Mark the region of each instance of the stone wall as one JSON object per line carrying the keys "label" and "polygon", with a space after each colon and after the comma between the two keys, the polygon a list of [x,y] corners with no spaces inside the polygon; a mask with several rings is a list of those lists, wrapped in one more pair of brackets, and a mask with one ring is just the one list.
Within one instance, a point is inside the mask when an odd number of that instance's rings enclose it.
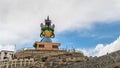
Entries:
{"label": "stone wall", "polygon": [[[60,51],[56,50],[33,50],[29,49],[31,50],[25,50],[17,51],[15,55],[17,59],[18,58],[24,58],[28,57],[33,58],[37,58],[40,57],[38,58],[45,56],[53,56],[54,55],[67,54],[72,52],[64,50],[58,50]],[[82,55],[83,55],[83,53],[79,53]]]}
{"label": "stone wall", "polygon": [[[29,57],[24,58],[24,59],[16,59],[8,61],[9,60],[0,61],[0,68],[61,68],[59,67],[64,66],[77,62],[82,62],[87,60],[85,59],[83,54],[82,53],[74,52],[67,52],[63,54],[58,53],[60,54],[49,55],[45,55],[41,57],[38,53],[36,54],[34,53],[35,56],[37,56],[32,59],[26,59],[27,58]],[[29,54],[24,54],[27,55],[31,55]],[[20,55],[22,56],[23,55],[19,54]]]}
{"label": "stone wall", "polygon": [[34,59],[30,58],[32,59],[18,59],[10,60],[6,60],[0,61],[0,68],[22,68],[26,66],[28,67],[29,66],[34,64]]}

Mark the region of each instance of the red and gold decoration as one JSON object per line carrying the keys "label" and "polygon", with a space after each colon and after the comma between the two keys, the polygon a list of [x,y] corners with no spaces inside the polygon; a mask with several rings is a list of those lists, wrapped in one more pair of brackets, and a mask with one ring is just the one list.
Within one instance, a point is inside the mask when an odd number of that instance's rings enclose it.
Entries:
{"label": "red and gold decoration", "polygon": [[49,15],[45,21],[45,24],[41,23],[40,25],[41,29],[40,37],[44,39],[40,40],[43,42],[51,42],[51,39],[49,38],[54,38],[55,37],[54,32],[55,25],[53,23],[51,26],[51,20],[49,20]]}

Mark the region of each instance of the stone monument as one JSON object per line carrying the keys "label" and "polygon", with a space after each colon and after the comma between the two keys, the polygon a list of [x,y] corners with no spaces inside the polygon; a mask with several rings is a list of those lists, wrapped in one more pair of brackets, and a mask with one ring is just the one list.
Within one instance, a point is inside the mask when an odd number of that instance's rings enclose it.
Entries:
{"label": "stone monument", "polygon": [[51,39],[52,38],[56,37],[55,36],[54,31],[55,25],[53,24],[51,24],[51,20],[49,20],[49,15],[46,20],[45,18],[45,23],[44,24],[42,23],[40,24],[41,30],[40,37],[42,38],[40,42],[35,42],[34,45],[33,45],[36,50],[59,50],[59,48],[60,44],[58,43],[53,43]]}
{"label": "stone monument", "polygon": [[51,26],[51,20],[49,19],[49,15],[46,20],[45,18],[45,20],[44,24],[42,23],[40,24],[41,30],[40,37],[43,38],[39,41],[35,41],[33,45],[33,47],[36,49],[30,49],[20,50],[16,52],[16,57],[19,58],[31,57],[32,59],[33,57],[36,58],[34,57],[47,56],[54,55],[63,54],[67,52],[64,50],[59,50],[60,43],[51,42],[53,41],[50,39],[55,37],[54,30],[55,26],[53,23]]}

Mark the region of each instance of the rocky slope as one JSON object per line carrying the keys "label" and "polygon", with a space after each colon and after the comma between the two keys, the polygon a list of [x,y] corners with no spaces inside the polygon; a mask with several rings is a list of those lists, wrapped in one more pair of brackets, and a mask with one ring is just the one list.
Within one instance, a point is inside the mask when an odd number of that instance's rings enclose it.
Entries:
{"label": "rocky slope", "polygon": [[81,62],[77,62],[66,66],[63,68],[120,68],[120,51],[117,51],[112,53],[99,57],[90,57],[86,60],[88,61]]}
{"label": "rocky slope", "polygon": [[87,57],[85,56],[81,53],[74,52],[65,54],[54,55],[52,56],[47,56],[39,58],[36,58],[34,64],[27,66],[24,67],[24,66],[21,68],[120,68],[120,51],[117,51],[109,54],[103,55],[105,56],[95,57]]}

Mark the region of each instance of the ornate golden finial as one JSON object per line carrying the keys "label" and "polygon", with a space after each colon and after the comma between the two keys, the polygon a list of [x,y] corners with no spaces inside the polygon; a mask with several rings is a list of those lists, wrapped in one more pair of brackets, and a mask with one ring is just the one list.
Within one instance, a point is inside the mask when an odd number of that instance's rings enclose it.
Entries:
{"label": "ornate golden finial", "polygon": [[51,39],[49,38],[54,38],[55,37],[54,33],[54,29],[55,25],[53,25],[55,24],[51,25],[51,20],[49,20],[49,16],[48,15],[46,20],[45,18],[45,26],[42,22],[40,26],[41,26],[41,32],[40,37],[44,38],[40,41],[45,42],[51,42]]}

